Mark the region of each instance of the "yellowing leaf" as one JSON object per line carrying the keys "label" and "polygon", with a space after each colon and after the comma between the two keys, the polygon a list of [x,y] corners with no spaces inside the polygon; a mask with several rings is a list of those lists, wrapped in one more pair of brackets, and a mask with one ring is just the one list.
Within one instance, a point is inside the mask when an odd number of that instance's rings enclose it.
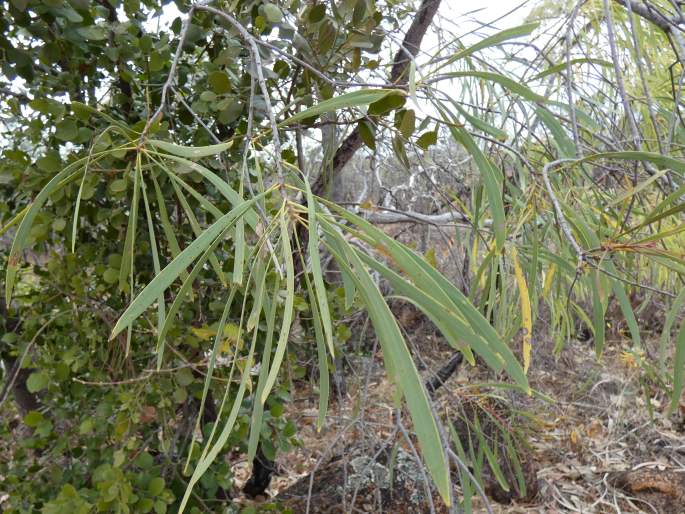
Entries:
{"label": "yellowing leaf", "polygon": [[643,357],[642,352],[636,351],[623,351],[620,356],[621,361],[627,368],[636,369],[640,366],[640,362]]}
{"label": "yellowing leaf", "polygon": [[549,293],[551,289],[553,283],[553,279],[556,271],[556,264],[552,264],[548,270],[545,279],[543,289],[543,297],[546,297]]}
{"label": "yellowing leaf", "polygon": [[[240,341],[240,329],[238,325],[231,323],[225,323],[223,331],[223,335],[225,339],[222,343],[220,349],[221,352],[228,352],[232,345]],[[215,337],[217,333],[216,329],[205,326],[206,327],[192,327],[191,330],[194,335],[204,341],[207,341]]]}
{"label": "yellowing leaf", "polygon": [[216,332],[211,329],[207,328],[199,327],[192,327],[191,330],[195,336],[203,340],[209,340]]}
{"label": "yellowing leaf", "polygon": [[518,259],[516,249],[512,246],[511,253],[514,268],[516,281],[519,291],[523,329],[526,331],[523,336],[523,365],[524,371],[526,374],[530,364],[532,345],[532,317],[529,293],[526,281]]}

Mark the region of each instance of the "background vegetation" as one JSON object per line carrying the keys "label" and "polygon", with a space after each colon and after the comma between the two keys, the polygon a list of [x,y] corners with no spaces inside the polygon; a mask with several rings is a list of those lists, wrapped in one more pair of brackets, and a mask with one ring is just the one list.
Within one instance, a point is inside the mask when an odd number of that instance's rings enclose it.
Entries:
{"label": "background vegetation", "polygon": [[[403,447],[420,455],[428,503],[421,511],[470,509],[491,474],[502,490],[524,499],[538,488],[527,472],[524,424],[509,391],[541,399],[528,377],[551,364],[541,356],[546,346],[556,359],[578,340],[590,341],[598,360],[612,343],[638,378],[652,422],[681,414],[685,357],[684,223],[683,18],[679,2],[622,0],[527,4],[528,20],[514,27],[483,19],[469,32],[451,18],[448,0],[315,2],[102,0],[4,0],[0,22],[0,199],[0,238],[5,291],[0,322],[1,388],[0,509],[6,512],[213,512],[287,509],[277,503],[245,507],[238,495],[258,496],[267,488],[279,457],[304,444],[290,407],[301,384],[317,392],[317,429],[326,432],[328,409],[343,408],[352,358],[382,356],[397,433],[405,433]],[[462,412],[460,423],[437,405],[435,393],[463,361],[485,372],[488,384],[477,392],[498,408]],[[426,317],[453,359],[439,371],[423,364],[403,322],[407,316]],[[254,464],[247,484],[237,481],[234,464],[242,459]]]}

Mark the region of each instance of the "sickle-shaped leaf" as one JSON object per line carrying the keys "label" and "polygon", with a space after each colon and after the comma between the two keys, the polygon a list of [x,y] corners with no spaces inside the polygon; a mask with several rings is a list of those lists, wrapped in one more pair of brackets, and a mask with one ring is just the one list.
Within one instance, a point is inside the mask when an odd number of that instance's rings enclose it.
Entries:
{"label": "sickle-shaped leaf", "polygon": [[502,196],[502,183],[501,172],[495,168],[488,158],[483,153],[473,140],[469,133],[465,130],[452,125],[449,128],[452,135],[456,141],[463,145],[466,150],[472,155],[481,173],[481,174],[492,212],[493,222],[493,228],[495,232],[495,237],[498,250],[502,250],[506,236],[505,232],[506,218]]}
{"label": "sickle-shaped leaf", "polygon": [[254,203],[274,190],[275,186],[240,205],[239,205],[226,214],[205,230],[152,280],[138,295],[131,303],[116,323],[110,338],[113,338],[145,311],[156,299],[201,253],[205,251],[218,236],[251,208]]}
{"label": "sickle-shaped leaf", "polygon": [[26,246],[26,242],[36,216],[51,194],[78,177],[89,158],[94,163],[112,150],[108,150],[78,160],[66,167],[52,178],[38,194],[30,205],[26,208],[16,233],[9,253],[6,274],[5,295],[8,306],[16,277],[20,255]]}
{"label": "sickle-shaped leaf", "polygon": [[168,153],[179,157],[191,159],[198,159],[219,154],[228,150],[233,146],[233,141],[230,141],[213,145],[198,147],[185,146],[163,141],[151,139],[146,142],[151,145]]}
{"label": "sickle-shaped leaf", "polygon": [[476,52],[486,48],[496,46],[508,40],[518,38],[530,34],[540,25],[537,21],[506,29],[483,39],[475,44],[456,53],[439,66],[436,71],[445,67],[459,60],[469,56]]}
{"label": "sickle-shaped leaf", "polygon": [[333,332],[326,290],[323,280],[323,275],[319,253],[319,242],[318,225],[315,200],[308,182],[306,184],[309,231],[308,246],[314,284],[316,296],[311,299],[318,303],[318,311],[320,315],[320,320],[327,345],[331,356],[335,355],[333,340]]}
{"label": "sickle-shaped leaf", "polygon": [[291,124],[329,112],[333,112],[342,109],[354,107],[358,107],[370,104],[390,95],[397,95],[404,96],[407,94],[403,90],[391,89],[363,89],[341,95],[321,102],[288,118],[279,124],[279,127],[284,127]]}
{"label": "sickle-shaped leaf", "polygon": [[[362,297],[380,341],[386,363],[386,370],[390,368],[390,379],[398,385],[406,401],[426,465],[446,505],[450,505],[450,474],[437,425],[430,406],[427,394],[396,321],[381,294],[375,286],[371,277],[358,256],[330,224],[321,218],[321,225],[328,238],[338,244],[328,246],[338,265],[353,278]],[[339,254],[338,249],[342,249],[345,254]]]}
{"label": "sickle-shaped leaf", "polygon": [[504,88],[524,98],[533,102],[542,103],[546,103],[546,98],[534,92],[529,88],[521,83],[504,75],[495,72],[477,71],[456,71],[442,74],[437,78],[444,79],[450,79],[468,77],[479,78],[488,82],[494,82],[500,85]]}
{"label": "sickle-shaped leaf", "polygon": [[259,398],[261,404],[265,403],[275,383],[284,356],[292,321],[295,290],[294,289],[294,267],[290,242],[290,236],[288,232],[287,216],[283,215],[280,220],[281,224],[281,241],[286,269],[286,296],[281,329],[271,367],[262,392]]}
{"label": "sickle-shaped leaf", "polygon": [[[567,66],[567,62],[564,62],[559,64],[551,66],[542,72],[535,75],[529,79],[531,81],[538,80],[546,76],[555,74],[561,71],[565,71]],[[614,65],[610,62],[602,59],[594,58],[578,58],[570,60],[570,65],[583,64],[596,64],[605,67],[611,67]]]}
{"label": "sickle-shaped leaf", "polygon": [[[495,355],[501,365],[494,368],[499,370],[503,366],[511,378],[525,390],[530,391],[525,373],[508,346],[503,342],[495,330],[461,292],[442,275],[419,256],[362,218],[333,203],[321,200],[330,208],[352,224],[358,226],[361,230],[357,235],[374,247],[380,248],[385,253],[390,255],[398,267],[409,276],[415,286],[428,293],[437,300],[447,306],[452,305],[453,310],[460,313],[470,326],[473,332],[480,335],[490,345],[490,349]],[[322,224],[325,218],[319,217]]]}

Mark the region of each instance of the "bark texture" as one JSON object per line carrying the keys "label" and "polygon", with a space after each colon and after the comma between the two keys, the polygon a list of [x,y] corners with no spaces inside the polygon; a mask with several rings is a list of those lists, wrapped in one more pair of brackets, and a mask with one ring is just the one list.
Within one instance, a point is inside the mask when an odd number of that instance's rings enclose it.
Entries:
{"label": "bark texture", "polygon": [[[419,52],[421,43],[440,5],[441,0],[423,0],[420,7],[405,36],[402,45],[395,55],[389,79],[391,83],[399,86],[406,85],[408,78],[407,70],[411,61]],[[318,196],[323,196],[332,177],[339,173],[363,144],[358,128],[355,128],[345,139],[334,155],[331,172],[323,171],[312,186],[312,192]]]}

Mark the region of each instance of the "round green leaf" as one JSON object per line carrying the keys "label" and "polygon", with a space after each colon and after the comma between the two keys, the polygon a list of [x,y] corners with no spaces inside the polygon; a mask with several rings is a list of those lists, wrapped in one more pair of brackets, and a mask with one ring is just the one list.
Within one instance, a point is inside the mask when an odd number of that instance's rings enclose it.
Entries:
{"label": "round green leaf", "polygon": [[416,120],[415,113],[413,109],[409,109],[403,112],[399,126],[399,130],[402,135],[406,138],[410,138],[415,129],[415,124]]}
{"label": "round green leaf", "polygon": [[193,382],[194,378],[192,372],[189,368],[182,368],[176,372],[175,377],[176,381],[180,386],[184,387],[189,385]]}
{"label": "round green leaf", "polygon": [[53,221],[52,225],[52,229],[57,232],[61,231],[65,228],[66,224],[66,220],[63,218],[58,218]]}
{"label": "round green leaf", "polygon": [[157,496],[163,492],[165,486],[165,482],[163,478],[159,477],[154,477],[156,478],[151,479],[148,485],[148,492],[153,496]]}
{"label": "round green leaf", "polygon": [[117,179],[111,183],[109,187],[111,192],[116,193],[122,192],[126,190],[127,186],[126,180],[124,179]]}
{"label": "round green leaf", "polygon": [[336,29],[333,23],[329,19],[320,26],[318,39],[319,51],[322,53],[326,53],[332,48],[336,38]]}
{"label": "round green leaf", "polygon": [[134,463],[136,466],[142,469],[148,469],[152,467],[154,463],[153,457],[147,452],[143,452],[135,458]]}
{"label": "round green leaf", "polygon": [[103,274],[103,278],[105,282],[109,284],[113,284],[117,282],[119,278],[119,270],[111,268],[107,268]]}
{"label": "round green leaf", "polygon": [[149,63],[149,67],[151,72],[157,72],[163,69],[165,61],[161,54],[157,52],[153,52],[150,56]]}
{"label": "round green leaf", "polygon": [[173,397],[174,401],[179,404],[184,402],[187,398],[188,394],[186,389],[182,387],[179,387],[174,390]]}
{"label": "round green leaf", "polygon": [[42,372],[32,372],[29,376],[26,382],[27,389],[32,393],[37,392],[47,387],[49,383],[49,378]]}
{"label": "round green leaf", "polygon": [[437,143],[437,131],[429,131],[424,133],[417,139],[416,144],[425,151],[432,145]]}
{"label": "round green leaf", "polygon": [[358,125],[360,136],[365,145],[372,150],[376,150],[375,133],[375,127],[370,123],[366,120],[361,120]]}
{"label": "round green leaf", "polygon": [[37,167],[43,171],[50,173],[53,173],[57,171],[61,168],[61,160],[57,152],[53,152],[49,152],[43,157],[37,160],[36,163]]}
{"label": "round green leaf", "polygon": [[326,8],[325,4],[321,3],[312,7],[309,13],[308,18],[311,23],[317,23],[321,21],[325,16],[326,12]]}
{"label": "round green leaf", "polygon": [[283,18],[283,14],[281,10],[277,5],[270,3],[266,3],[263,7],[263,12],[266,18],[269,22],[273,24],[281,22]]}
{"label": "round green leaf", "polygon": [[229,92],[231,88],[230,82],[229,78],[225,72],[221,71],[216,71],[209,74],[208,79],[208,83],[212,90],[217,94],[221,94]]}
{"label": "round green leaf", "polygon": [[166,503],[161,500],[157,500],[154,504],[154,509],[156,514],[165,514],[167,511],[167,507]]}
{"label": "round green leaf", "polygon": [[406,96],[395,94],[389,94],[369,105],[368,114],[373,115],[383,115],[395,109],[397,109],[403,106],[406,100]]}
{"label": "round green leaf", "polygon": [[43,414],[37,411],[29,411],[24,418],[24,422],[27,426],[31,427],[35,427],[39,425],[44,419]]}
{"label": "round green leaf", "polygon": [[284,408],[283,404],[279,403],[276,403],[270,407],[270,413],[273,417],[277,418],[280,417],[283,413],[284,412]]}
{"label": "round green leaf", "polygon": [[136,511],[145,514],[149,512],[153,509],[154,502],[155,501],[149,498],[141,498],[136,505]]}

